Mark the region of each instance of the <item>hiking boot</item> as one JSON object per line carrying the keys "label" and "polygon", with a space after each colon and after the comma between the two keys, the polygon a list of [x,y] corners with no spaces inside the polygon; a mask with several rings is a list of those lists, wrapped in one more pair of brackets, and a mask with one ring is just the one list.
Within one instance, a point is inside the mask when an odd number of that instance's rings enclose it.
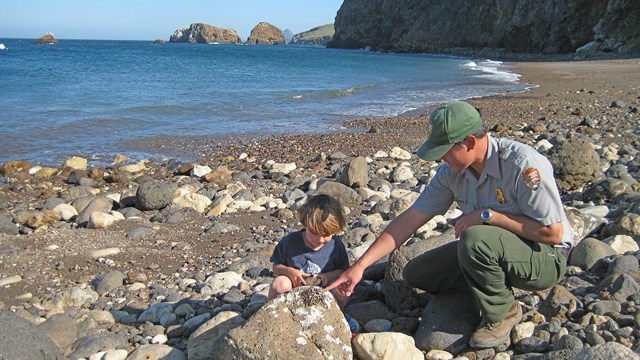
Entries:
{"label": "hiking boot", "polygon": [[496,323],[487,323],[484,319],[480,324],[476,330],[472,335],[470,339],[470,346],[474,348],[492,348],[497,347],[506,342],[509,338],[512,328],[522,320],[522,311],[518,301],[514,301],[513,305],[508,311],[503,319]]}

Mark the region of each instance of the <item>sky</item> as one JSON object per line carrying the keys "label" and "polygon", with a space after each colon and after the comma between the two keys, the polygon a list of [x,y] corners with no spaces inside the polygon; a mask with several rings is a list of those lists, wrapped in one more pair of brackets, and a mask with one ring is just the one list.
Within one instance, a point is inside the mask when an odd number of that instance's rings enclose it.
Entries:
{"label": "sky", "polygon": [[53,32],[56,39],[134,40],[153,40],[160,38],[167,40],[177,28],[199,22],[222,28],[231,28],[236,30],[244,42],[249,37],[252,28],[260,22],[267,22],[283,30],[289,29],[294,34],[306,31],[314,27],[334,22],[335,16],[344,0],[233,0],[229,1],[205,0],[170,1],[164,0],[2,0],[0,7],[0,38],[38,38],[47,32]]}

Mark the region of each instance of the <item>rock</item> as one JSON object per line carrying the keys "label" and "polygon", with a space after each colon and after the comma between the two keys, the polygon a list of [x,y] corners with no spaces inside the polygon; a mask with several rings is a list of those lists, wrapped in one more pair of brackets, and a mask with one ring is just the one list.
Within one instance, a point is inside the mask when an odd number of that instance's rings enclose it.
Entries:
{"label": "rock", "polygon": [[368,181],[368,170],[369,170],[367,162],[365,158],[360,156],[353,159],[346,165],[341,174],[338,181],[343,184],[349,187],[362,187],[367,185]]}
{"label": "rock", "polygon": [[548,156],[554,168],[554,174],[556,178],[556,182],[560,191],[569,191],[579,189],[585,185],[598,180],[602,175],[599,156],[590,143],[582,138],[577,138],[565,141],[552,148],[549,152]]}
{"label": "rock", "polygon": [[83,209],[79,213],[76,219],[76,223],[81,224],[88,222],[92,215],[97,212],[106,213],[112,210],[113,206],[113,200],[103,197],[97,197],[92,199],[90,203]]}
{"label": "rock", "polygon": [[65,350],[72,345],[78,337],[78,328],[75,322],[68,316],[64,314],[57,314],[52,316],[44,322],[38,325],[39,330],[50,336],[48,337],[55,342],[59,349]]}
{"label": "rock", "polygon": [[75,170],[86,170],[88,162],[87,159],[80,157],[75,156],[66,160],[63,166],[64,167],[68,167]]}
{"label": "rock", "polygon": [[120,249],[116,247],[112,248],[107,248],[96,250],[90,252],[89,256],[93,258],[108,257],[106,256],[114,255],[120,253]]}
{"label": "rock", "polygon": [[171,203],[172,205],[180,208],[189,207],[194,209],[200,213],[203,213],[212,202],[208,197],[195,193],[191,193],[173,199]]}
{"label": "rock", "polygon": [[640,356],[627,347],[618,343],[613,342],[609,342],[602,345],[596,345],[582,350],[576,355],[575,359],[592,360],[634,360],[640,359]]}
{"label": "rock", "polygon": [[110,214],[102,212],[95,212],[91,214],[91,215],[87,224],[87,228],[92,229],[102,229],[106,228],[115,222],[115,217]]}
{"label": "rock", "polygon": [[17,283],[22,281],[23,280],[21,276],[19,275],[11,275],[13,276],[9,276],[1,278],[0,279],[0,287],[1,287]]}
{"label": "rock", "polygon": [[455,240],[453,232],[450,231],[438,236],[427,239],[429,240],[416,241],[400,248],[391,254],[389,258],[389,264],[386,269],[383,290],[387,304],[390,308],[396,311],[401,310],[410,310],[419,306],[424,306],[427,300],[427,295],[423,292],[410,286],[405,282],[403,273],[405,265],[412,259],[422,254],[427,251]]}
{"label": "rock", "polygon": [[53,208],[53,211],[59,214],[61,218],[65,221],[69,221],[73,219],[74,217],[78,216],[78,213],[76,209],[72,206],[68,204],[64,203],[58,205]]}
{"label": "rock", "polygon": [[0,311],[0,323],[3,323],[0,327],[0,358],[7,359],[35,359],[58,360],[66,359],[60,351],[57,345],[42,331],[32,323],[22,318],[10,311]]}
{"label": "rock", "polygon": [[6,215],[0,213],[0,234],[17,235],[19,234],[19,230],[17,225],[12,222]]}
{"label": "rock", "polygon": [[260,22],[253,28],[250,35],[245,43],[247,45],[285,45],[284,33],[276,27],[268,23],[264,22]]}
{"label": "rock", "polygon": [[612,236],[602,240],[605,244],[609,245],[612,249],[616,251],[617,254],[623,254],[627,252],[635,252],[640,250],[638,243],[630,236],[626,235],[615,235],[617,236]]}
{"label": "rock", "polygon": [[92,282],[92,287],[100,294],[104,294],[109,292],[123,285],[126,277],[122,272],[116,270],[106,273],[102,273],[95,278]]}
{"label": "rock", "polygon": [[[481,319],[475,306],[469,306],[469,304],[474,304],[474,299],[470,292],[451,292],[439,294],[432,300],[428,303],[423,312],[422,321],[418,330],[414,337],[417,348],[427,351],[434,349],[439,350],[443,350],[455,355],[459,354],[468,347],[468,343],[472,333],[474,332]],[[452,322],[451,319],[457,319]]]}
{"label": "rock", "polygon": [[75,349],[72,353],[68,355],[69,359],[89,358],[90,355],[102,351],[107,351],[127,348],[127,342],[122,336],[114,335],[98,335],[94,336],[85,336],[78,339],[75,344]]}
{"label": "rock", "polygon": [[319,185],[313,195],[321,194],[325,194],[330,195],[334,197],[340,201],[343,206],[348,206],[355,205],[358,201],[358,196],[356,191],[350,188],[343,184],[333,181],[326,181]]}
{"label": "rock", "polygon": [[584,202],[592,202],[595,204],[600,204],[610,203],[615,198],[621,194],[631,190],[629,185],[620,180],[612,178],[605,178],[592,185],[588,186],[583,193],[582,197]]}
{"label": "rock", "polygon": [[236,312],[228,311],[222,311],[211,319],[195,330],[189,337],[187,349],[188,359],[193,360],[205,360],[215,358],[214,345],[221,337],[227,334],[230,330],[242,325],[245,323],[245,319]]}
{"label": "rock", "polygon": [[186,360],[187,358],[185,354],[181,351],[175,348],[166,345],[154,344],[149,345],[142,345],[127,356],[126,360]]}
{"label": "rock", "polygon": [[410,167],[408,166],[401,165],[394,168],[394,169],[391,174],[390,179],[392,182],[397,182],[397,183],[406,181],[413,178],[413,173]]}
{"label": "rock", "polygon": [[206,43],[210,44],[214,43],[225,44],[238,44],[242,43],[241,39],[235,29],[221,28],[202,23],[194,23],[190,25],[191,26],[178,28],[170,37],[170,42]]}
{"label": "rock", "polygon": [[35,44],[59,44],[59,40],[58,40],[54,38],[54,34],[51,32],[47,32],[41,37],[33,42]]}
{"label": "rock", "polygon": [[222,272],[216,273],[206,279],[202,288],[201,293],[205,295],[219,295],[228,292],[231,288],[236,286],[244,281],[241,275],[234,272],[228,271],[230,272]]}
{"label": "rock", "polygon": [[615,250],[605,243],[594,238],[585,238],[572,249],[568,262],[569,265],[577,266],[584,269],[588,270],[599,260],[605,257],[616,254]]}
{"label": "rock", "polygon": [[145,160],[142,160],[135,164],[125,165],[119,167],[119,171],[124,172],[131,173],[135,173],[140,172],[147,169]]}
{"label": "rock", "polygon": [[303,286],[294,289],[271,300],[261,308],[243,325],[233,329],[215,344],[214,352],[221,358],[247,358],[266,359],[278,354],[278,358],[287,359],[302,358],[310,359],[315,358],[352,359],[351,336],[347,323],[332,295],[318,287],[309,287]]}
{"label": "rock", "polygon": [[163,208],[170,204],[178,187],[173,183],[164,182],[158,181],[143,183],[138,189],[136,193],[136,197],[137,207],[143,210],[158,210]]}
{"label": "rock", "polygon": [[607,237],[617,235],[626,235],[634,237],[640,237],[640,215],[635,213],[625,213],[614,223],[607,225],[602,231],[602,235]]}
{"label": "rock", "polygon": [[406,334],[387,332],[385,333],[368,333],[358,334],[353,341],[353,347],[358,357],[363,360],[392,360],[396,359],[411,360],[422,360],[425,358],[423,353],[416,347],[412,338]]}
{"label": "rock", "polygon": [[195,165],[191,171],[191,175],[197,177],[203,177],[211,172],[212,170],[209,166]]}

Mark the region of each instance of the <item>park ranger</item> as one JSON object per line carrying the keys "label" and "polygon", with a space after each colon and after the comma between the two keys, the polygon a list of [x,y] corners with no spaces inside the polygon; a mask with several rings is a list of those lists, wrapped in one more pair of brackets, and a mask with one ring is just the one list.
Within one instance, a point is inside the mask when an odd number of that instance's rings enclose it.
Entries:
{"label": "park ranger", "polygon": [[507,341],[512,329],[522,318],[521,307],[514,297],[512,287],[528,290],[542,290],[551,287],[563,277],[566,269],[566,255],[573,243],[573,235],[561,202],[550,162],[531,147],[518,142],[489,136],[478,110],[466,102],[452,101],[432,112],[430,118],[432,125],[431,134],[416,153],[420,158],[432,161],[443,160],[435,176],[412,206],[393,220],[360,259],[328,287],[349,296],[366,268],[399,247],[423,225],[436,215],[445,213],[455,201],[463,214],[455,221],[455,235],[458,240],[426,252],[410,261],[404,269],[405,280],[411,285],[433,294],[456,288],[469,287],[481,312],[482,321],[470,339],[470,346],[477,348],[498,347]]}

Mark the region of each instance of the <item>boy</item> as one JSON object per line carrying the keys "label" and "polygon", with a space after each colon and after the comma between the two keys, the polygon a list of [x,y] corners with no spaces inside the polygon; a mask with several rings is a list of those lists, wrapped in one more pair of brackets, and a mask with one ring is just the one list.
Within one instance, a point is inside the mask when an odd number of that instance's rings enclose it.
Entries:
{"label": "boy", "polygon": [[[269,300],[296,287],[306,285],[309,277],[317,278],[323,287],[333,282],[349,265],[346,249],[341,239],[332,236],[343,229],[346,224],[346,218],[343,212],[342,206],[338,200],[331,196],[323,194],[319,194],[308,199],[306,203],[297,210],[298,218],[304,227],[303,229],[289,234],[278,243],[271,257],[273,264],[273,271],[276,276],[271,285],[268,296]],[[342,308],[346,303],[348,297],[335,294],[338,305]]]}

